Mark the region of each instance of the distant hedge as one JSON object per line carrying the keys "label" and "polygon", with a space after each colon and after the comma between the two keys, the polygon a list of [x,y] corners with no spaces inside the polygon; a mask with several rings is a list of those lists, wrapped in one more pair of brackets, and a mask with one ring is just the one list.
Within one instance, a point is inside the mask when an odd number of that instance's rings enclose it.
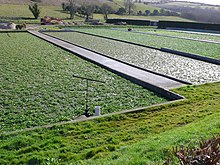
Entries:
{"label": "distant hedge", "polygon": [[125,22],[129,25],[136,25],[149,26],[150,24],[150,20],[141,20],[127,19],[107,19],[106,23],[116,24],[121,22]]}
{"label": "distant hedge", "polygon": [[173,21],[159,21],[158,24],[158,28],[181,28],[196,29],[209,30],[220,31],[220,24],[203,23],[191,22],[181,22],[175,21],[177,22]]}

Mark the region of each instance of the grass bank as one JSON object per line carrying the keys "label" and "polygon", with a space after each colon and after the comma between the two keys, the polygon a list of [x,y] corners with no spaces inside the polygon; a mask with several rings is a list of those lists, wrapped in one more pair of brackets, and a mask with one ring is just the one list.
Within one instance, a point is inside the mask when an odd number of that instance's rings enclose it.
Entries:
{"label": "grass bank", "polygon": [[105,164],[109,162],[109,164],[143,164],[147,162],[163,161],[168,151],[174,145],[186,144],[191,141],[194,142],[201,138],[208,138],[220,132],[220,96],[220,83],[215,83],[196,86],[189,86],[178,89],[174,91],[185,96],[188,100],[178,102],[147,109],[144,112],[116,115],[79,123],[56,126],[46,129],[42,129],[9,135],[0,135],[0,151],[1,155],[0,160],[4,164],[12,163],[13,164],[23,164],[29,162],[36,162],[43,163],[54,162],[54,164]]}

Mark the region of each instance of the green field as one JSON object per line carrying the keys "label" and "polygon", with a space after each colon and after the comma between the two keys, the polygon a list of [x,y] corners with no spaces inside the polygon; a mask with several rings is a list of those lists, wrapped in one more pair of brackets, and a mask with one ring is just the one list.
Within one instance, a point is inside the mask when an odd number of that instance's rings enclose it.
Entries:
{"label": "green field", "polygon": [[95,65],[85,61],[69,53],[31,35],[26,33],[0,33],[0,67],[0,71],[1,75],[0,80],[0,109],[1,113],[0,118],[0,131],[9,131],[24,128],[70,120],[75,116],[82,114],[85,108],[85,99],[86,81],[71,77],[74,75],[105,81],[105,84],[89,83],[89,104],[92,113],[95,106],[100,105],[103,114],[128,109],[150,105],[167,101],[157,96],[153,93]]}
{"label": "green field", "polygon": [[[0,16],[3,17],[17,17],[30,18],[34,18],[31,12],[29,11],[28,6],[29,5],[18,5],[0,4]],[[63,13],[62,10],[61,6],[40,6],[41,14],[40,12],[40,17],[49,16],[51,16],[59,18],[67,18],[70,16],[66,13]]]}
{"label": "green field", "polygon": [[[40,19],[35,20],[32,14],[29,10],[27,5],[22,5],[4,4],[0,4],[0,21],[12,21],[18,23],[24,23],[22,22],[29,23],[40,23]],[[71,20],[68,20],[69,16],[69,14],[65,12],[63,12],[61,6],[47,6],[44,5],[40,6],[41,13],[40,14],[40,18],[44,17],[45,16],[49,16],[58,18],[62,18],[62,19],[70,21]],[[119,15],[111,14],[110,13],[109,18],[130,18],[137,19],[156,20],[169,20],[186,21],[190,21],[190,20],[179,17],[169,16],[139,16]],[[148,8],[148,6],[142,4],[143,5],[138,4],[139,6],[136,10],[144,10],[146,6],[146,9],[153,10],[154,8],[152,7]],[[92,19],[100,19],[104,23],[104,19],[102,14],[94,14]],[[76,16],[73,21],[83,21],[86,19],[81,17]],[[116,4],[116,8],[117,10],[117,6]],[[140,9],[138,8],[142,6]]]}
{"label": "green field", "polygon": [[150,164],[150,162],[158,162],[162,163],[170,150],[175,146],[185,145],[189,143],[195,145],[197,140],[210,138],[214,135],[218,135],[220,131],[220,83],[215,83],[198,86],[189,86],[174,90],[185,97],[189,100],[178,101],[178,102],[146,109],[144,112],[116,115],[102,118],[89,121],[57,126],[50,128],[44,128],[26,132],[7,135],[2,134],[0,137],[0,151],[1,155],[0,160],[3,164],[25,164],[33,162],[59,164],[107,164]]}
{"label": "green field", "polygon": [[115,38],[136,43],[154,47],[159,48],[163,47],[181,51],[191,53],[197,54],[217,59],[220,59],[220,45],[218,44],[207,43],[195,41],[181,39],[164,37],[162,36],[157,36],[144,34],[132,33],[128,32],[126,28],[124,31],[107,29],[90,28],[84,29],[80,28],[76,28],[75,30],[88,33],[95,34],[108,37]]}
{"label": "green field", "polygon": [[[22,5],[4,4],[0,4],[0,23],[1,21],[3,22],[7,21],[8,22],[22,23],[35,24],[40,24],[40,19],[34,19],[34,18],[31,12],[29,11],[28,6],[29,5]],[[40,18],[45,17],[43,16],[48,16],[65,19],[69,18],[69,14],[63,12],[61,6],[40,6],[41,13],[40,14]],[[82,19],[77,17],[77,18],[75,19],[80,20]]]}
{"label": "green field", "polygon": [[[154,9],[159,10],[160,10],[160,8],[148,5],[146,5],[142,3],[134,3],[135,6],[133,10],[135,12],[137,12],[141,10],[143,13],[147,10],[150,10],[152,13]],[[114,0],[114,3],[112,4],[118,4],[116,5],[119,9],[119,7],[124,7],[124,1],[122,0]]]}

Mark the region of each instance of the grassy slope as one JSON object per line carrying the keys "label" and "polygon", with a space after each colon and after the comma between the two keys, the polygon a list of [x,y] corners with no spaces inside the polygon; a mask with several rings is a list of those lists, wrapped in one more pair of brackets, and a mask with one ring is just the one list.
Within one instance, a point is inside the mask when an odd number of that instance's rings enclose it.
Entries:
{"label": "grassy slope", "polygon": [[[185,21],[190,21],[192,20],[181,18],[182,17],[166,16],[139,16],[119,15],[118,15],[113,14],[108,17],[110,18],[129,18],[138,19],[155,20],[168,20]],[[154,6],[146,5],[142,3],[135,3],[135,5],[134,12],[136,13],[141,10],[143,13],[147,10],[151,10],[149,11],[153,12],[153,10],[158,9],[156,10],[160,10],[160,8]],[[120,7],[124,7],[123,2],[123,0],[114,0],[114,2],[109,4],[116,10]]]}
{"label": "grassy slope", "polygon": [[[90,121],[67,125],[55,126],[49,129],[40,129],[33,131],[10,135],[1,135],[0,152],[1,154],[0,161],[6,164],[11,163],[25,163],[29,161],[48,162],[57,162],[57,164],[64,162],[73,163],[79,161],[83,164],[83,161],[89,160],[91,164],[102,164],[108,162],[111,164],[121,164],[122,162],[128,164],[140,164],[144,162],[149,162],[163,160],[168,150],[174,145],[186,144],[190,141],[194,142],[198,139],[203,138],[207,138],[220,132],[220,83],[216,83],[197,86],[189,86],[178,89],[174,91],[185,96],[188,100],[176,102],[168,105],[164,105],[148,109],[142,112],[118,115],[97,119]],[[108,154],[115,151],[114,154]]]}
{"label": "grassy slope", "polygon": [[[26,5],[31,3],[31,0],[0,0],[0,4],[26,4]],[[68,2],[68,0],[41,0],[43,1],[39,4],[44,5],[51,5],[60,6],[62,2]]]}
{"label": "grassy slope", "polygon": [[[39,4],[44,5],[48,5],[57,6],[61,6],[62,3],[65,2],[63,3],[67,3],[70,1],[68,0],[41,0],[41,3]],[[31,0],[0,0],[0,4],[30,4],[31,2]],[[89,0],[97,3],[104,3],[109,2],[108,0]],[[82,2],[82,0],[75,0],[78,2]]]}
{"label": "grassy slope", "polygon": [[[191,22],[191,20],[182,18],[181,17],[171,16],[142,16],[122,15],[111,14],[110,16],[109,14],[109,18],[122,18],[137,19],[151,20],[156,21],[161,20],[176,21],[182,21]],[[96,17],[100,19],[100,17],[103,17],[102,15],[99,15],[99,17]]]}
{"label": "grassy slope", "polygon": [[[220,114],[215,114],[204,118],[198,122],[193,123],[189,124],[184,127],[175,128],[171,130],[160,133],[152,136],[144,140],[142,140],[134,144],[122,147],[114,152],[111,153],[105,156],[102,154],[97,154],[96,158],[85,161],[84,164],[95,164],[93,165],[102,164],[106,164],[110,165],[115,164],[130,164],[134,165],[141,164],[149,164],[153,162],[160,163],[158,164],[163,164],[168,154],[172,152],[172,147],[176,146],[180,147],[182,145],[186,145],[190,143],[191,146],[195,146],[198,145],[198,141],[202,139],[206,139],[210,138],[215,135],[218,135],[220,130]],[[172,163],[172,165],[179,165],[178,161]]]}
{"label": "grassy slope", "polygon": [[[9,17],[17,17],[30,18],[34,18],[31,12],[29,11],[28,6],[29,5],[20,5],[4,4],[0,4],[0,16]],[[59,18],[67,18],[69,15],[65,13],[62,12],[62,10],[61,6],[40,6],[41,14],[40,12],[40,17],[49,16],[53,16]]]}
{"label": "grassy slope", "polygon": [[[0,19],[3,21],[10,21],[10,17],[14,17],[23,18],[19,21],[21,22],[34,23],[38,23],[41,21],[37,20],[33,20],[33,16],[31,12],[29,11],[28,6],[27,4],[23,5],[24,4],[1,4],[0,2],[0,17],[9,17],[9,19]],[[46,5],[40,5],[41,12],[40,17],[49,16],[66,19],[69,18],[69,14],[62,11],[61,5],[50,6]],[[117,15],[113,14],[108,16],[110,17],[108,18],[124,18],[124,17],[128,18],[141,19],[160,20],[171,20],[186,21],[190,21],[190,20],[178,17],[151,16],[146,17],[142,16],[131,16]],[[137,11],[142,10],[143,12],[146,10],[150,10],[152,11],[158,8],[149,6],[142,4],[137,4],[135,11]],[[94,14],[94,19],[99,19],[104,22],[103,15],[99,14]],[[114,3],[107,2],[116,10],[120,7]],[[73,20],[76,21],[84,21],[84,18],[77,17]],[[11,19],[11,21],[20,22],[17,20]],[[121,1],[121,5],[123,4]]]}
{"label": "grassy slope", "polygon": [[[135,3],[134,12],[137,12],[141,10],[143,12],[147,11],[145,10],[151,10],[149,11],[154,12],[152,11],[156,9],[159,10],[160,8],[152,6],[146,5],[142,3]],[[124,1],[122,0],[114,0],[114,3],[112,4],[117,4],[118,7],[124,7]]]}
{"label": "grassy slope", "polygon": [[204,4],[195,3],[185,2],[170,2],[168,3],[167,3],[159,5],[157,6],[164,7],[162,6],[167,7],[177,8],[180,7],[186,7],[197,8],[212,9],[219,10],[220,7],[219,6],[215,6]]}
{"label": "grassy slope", "polygon": [[[18,5],[12,4],[1,4],[0,2],[0,16],[17,17],[33,17],[31,13],[28,8],[28,5],[22,5],[16,4]],[[40,17],[41,15],[41,17],[45,15],[53,16],[54,17],[65,18],[69,15],[68,14],[64,13],[62,13],[62,10],[61,5],[57,6],[53,6],[43,5],[45,6],[40,5],[42,10]],[[137,4],[135,10],[139,11],[140,10],[144,11],[147,10],[153,11],[155,9],[160,9],[158,8],[149,6],[142,4]],[[120,5],[120,6],[116,5],[116,4],[112,2],[113,3],[108,2],[108,4],[112,6],[115,10],[118,10],[119,7],[124,5],[122,4],[124,3],[117,2],[117,4],[119,3]]]}
{"label": "grassy slope", "polygon": [[220,59],[220,53],[219,55],[220,49],[220,45],[218,44],[207,43],[195,41],[181,39],[173,38],[169,38],[161,36],[157,36],[144,34],[133,33],[127,32],[126,28],[125,31],[118,30],[102,29],[95,28],[93,29],[79,29],[77,30],[82,31],[94,34],[98,34],[98,35],[110,37],[128,41],[136,43],[159,48],[163,47],[181,51],[191,53],[197,54],[213,58]]}
{"label": "grassy slope", "polygon": [[165,99],[159,98],[151,92],[95,65],[81,59],[69,53],[31,35],[26,33],[0,33],[0,71],[1,75],[0,80],[0,109],[1,113],[0,118],[0,131],[9,131],[33,126],[49,124],[72,119],[72,117],[83,113],[85,106],[85,98],[86,82],[82,80],[72,78],[72,74],[84,77],[105,81],[105,84],[93,83],[89,83],[89,105],[92,113],[94,106],[100,105],[102,108],[102,113],[108,113],[117,110],[122,110],[134,107],[140,107],[166,101]]}

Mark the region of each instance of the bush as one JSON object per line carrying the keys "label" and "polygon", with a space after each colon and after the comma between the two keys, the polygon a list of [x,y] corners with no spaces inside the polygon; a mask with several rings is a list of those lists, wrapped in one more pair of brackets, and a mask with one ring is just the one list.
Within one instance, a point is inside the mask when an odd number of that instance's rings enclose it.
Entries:
{"label": "bush", "polygon": [[[175,155],[178,159],[181,165],[219,165],[220,163],[220,134],[218,137],[210,139],[210,140],[200,142],[200,146],[197,148],[184,147],[182,146],[179,150],[178,147],[177,147],[173,149],[174,157]],[[173,158],[168,158],[165,164],[167,165],[172,164],[173,160]]]}
{"label": "bush", "polygon": [[31,11],[35,18],[36,20],[38,18],[40,14],[40,10],[37,3],[34,3],[34,5],[29,5],[29,10]]}
{"label": "bush", "polygon": [[119,8],[117,12],[116,13],[116,14],[121,15],[125,14],[126,12],[125,8],[121,7],[122,8]]}

